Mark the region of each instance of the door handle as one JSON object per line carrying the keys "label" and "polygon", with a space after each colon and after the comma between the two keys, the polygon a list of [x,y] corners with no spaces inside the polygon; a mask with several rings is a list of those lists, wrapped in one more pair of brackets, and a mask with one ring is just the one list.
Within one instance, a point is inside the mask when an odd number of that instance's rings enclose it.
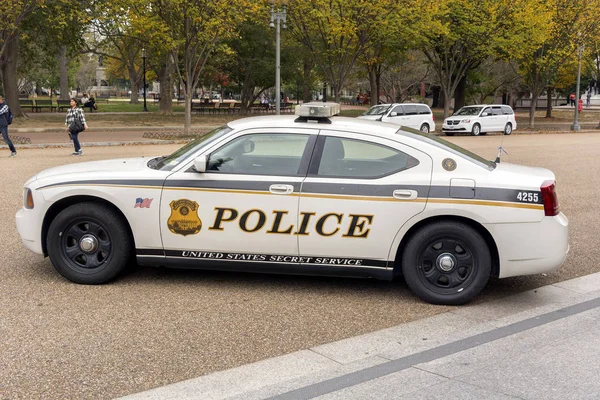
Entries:
{"label": "door handle", "polygon": [[280,184],[274,184],[269,187],[269,189],[270,193],[275,194],[281,194],[285,195],[293,193],[294,189],[292,185]]}
{"label": "door handle", "polygon": [[393,195],[394,198],[401,200],[412,200],[417,199],[418,195],[417,191],[413,190],[394,190]]}

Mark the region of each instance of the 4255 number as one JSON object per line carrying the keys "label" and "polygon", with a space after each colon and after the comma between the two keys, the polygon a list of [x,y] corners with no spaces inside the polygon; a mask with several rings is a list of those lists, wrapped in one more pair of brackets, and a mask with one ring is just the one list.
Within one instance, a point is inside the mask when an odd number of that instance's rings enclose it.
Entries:
{"label": "4255 number", "polygon": [[539,195],[538,193],[526,192],[518,192],[517,196],[517,200],[520,201],[524,202],[537,203],[539,199]]}

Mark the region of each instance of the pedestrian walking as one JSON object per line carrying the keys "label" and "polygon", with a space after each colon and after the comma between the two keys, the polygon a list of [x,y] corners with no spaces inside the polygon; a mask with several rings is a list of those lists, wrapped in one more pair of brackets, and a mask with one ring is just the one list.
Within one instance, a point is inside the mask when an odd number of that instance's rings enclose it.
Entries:
{"label": "pedestrian walking", "polygon": [[83,150],[81,148],[78,137],[79,133],[80,133],[88,128],[83,111],[79,106],[78,108],[78,101],[74,98],[70,98],[70,104],[71,108],[67,112],[65,125],[70,138],[73,142],[75,151],[70,155],[75,156],[79,156],[83,154]]}
{"label": "pedestrian walking", "polygon": [[575,95],[573,92],[570,96],[570,102],[572,107],[575,107]]}
{"label": "pedestrian walking", "polygon": [[591,90],[592,89],[588,90],[586,97],[586,107],[588,107],[588,109],[591,105]]}
{"label": "pedestrian walking", "polygon": [[6,103],[5,104],[2,96],[0,96],[0,132],[2,133],[2,137],[6,144],[8,145],[11,152],[10,157],[15,157],[17,154],[16,150],[13,144],[8,135],[8,125],[12,123],[12,113],[10,109]]}
{"label": "pedestrian walking", "polygon": [[584,100],[580,99],[578,101],[578,112],[582,112],[583,110],[583,101]]}

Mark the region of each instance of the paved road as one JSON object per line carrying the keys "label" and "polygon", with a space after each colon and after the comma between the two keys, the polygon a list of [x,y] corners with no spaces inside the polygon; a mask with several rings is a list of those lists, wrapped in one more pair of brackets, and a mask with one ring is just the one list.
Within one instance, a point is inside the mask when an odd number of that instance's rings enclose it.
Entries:
{"label": "paved road", "polygon": [[[82,159],[67,156],[69,149],[23,149],[15,159],[0,158],[0,168],[3,186],[0,267],[2,278],[0,285],[0,398],[91,399],[113,398],[225,369],[397,325],[455,309],[428,305],[415,299],[402,282],[394,282],[163,270],[140,267],[112,284],[93,287],[69,284],[55,272],[48,260],[29,253],[20,244],[14,224],[14,214],[21,205],[21,188],[26,179],[41,169],[70,162],[126,156],[165,154],[176,149],[177,145],[160,146],[88,147]],[[571,223],[571,252],[565,266],[558,272],[544,276],[514,278],[492,282],[475,304],[481,304],[499,297],[598,271],[600,237],[597,233],[600,217],[597,211],[597,189],[600,185],[600,134],[565,134],[561,135],[457,137],[451,140],[493,159],[500,142],[510,153],[504,161],[549,167],[557,173],[561,204]]]}

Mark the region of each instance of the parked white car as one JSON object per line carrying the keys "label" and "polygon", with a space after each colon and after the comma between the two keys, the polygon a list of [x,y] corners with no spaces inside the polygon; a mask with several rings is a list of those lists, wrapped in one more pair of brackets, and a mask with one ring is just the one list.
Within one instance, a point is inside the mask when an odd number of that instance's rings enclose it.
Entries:
{"label": "parked white car", "polygon": [[428,133],[435,130],[434,116],[431,110],[426,104],[416,103],[404,103],[402,104],[394,103],[392,104],[384,104],[373,106],[358,118],[385,122],[417,129],[423,132]]}
{"label": "parked white car", "polygon": [[442,132],[448,136],[452,136],[456,133],[470,133],[475,136],[487,134],[489,132],[502,132],[506,135],[510,135],[517,128],[517,124],[514,113],[511,107],[506,105],[473,105],[463,107],[456,112],[451,116],[445,119],[442,128]]}
{"label": "parked white car", "polygon": [[334,116],[339,113],[339,104],[311,103],[296,107],[296,115],[255,117],[235,120],[191,142],[168,156],[98,161],[65,165],[40,172],[25,183],[23,208],[16,215],[17,228],[26,249],[48,256],[58,272],[71,281],[86,284],[103,284],[120,274],[133,256],[140,265],[392,279],[402,276],[411,290],[422,299],[436,304],[463,304],[475,297],[493,276],[501,278],[550,272],[561,266],[568,250],[568,220],[560,211],[554,174],[548,169],[489,161],[431,134],[389,124]]}

